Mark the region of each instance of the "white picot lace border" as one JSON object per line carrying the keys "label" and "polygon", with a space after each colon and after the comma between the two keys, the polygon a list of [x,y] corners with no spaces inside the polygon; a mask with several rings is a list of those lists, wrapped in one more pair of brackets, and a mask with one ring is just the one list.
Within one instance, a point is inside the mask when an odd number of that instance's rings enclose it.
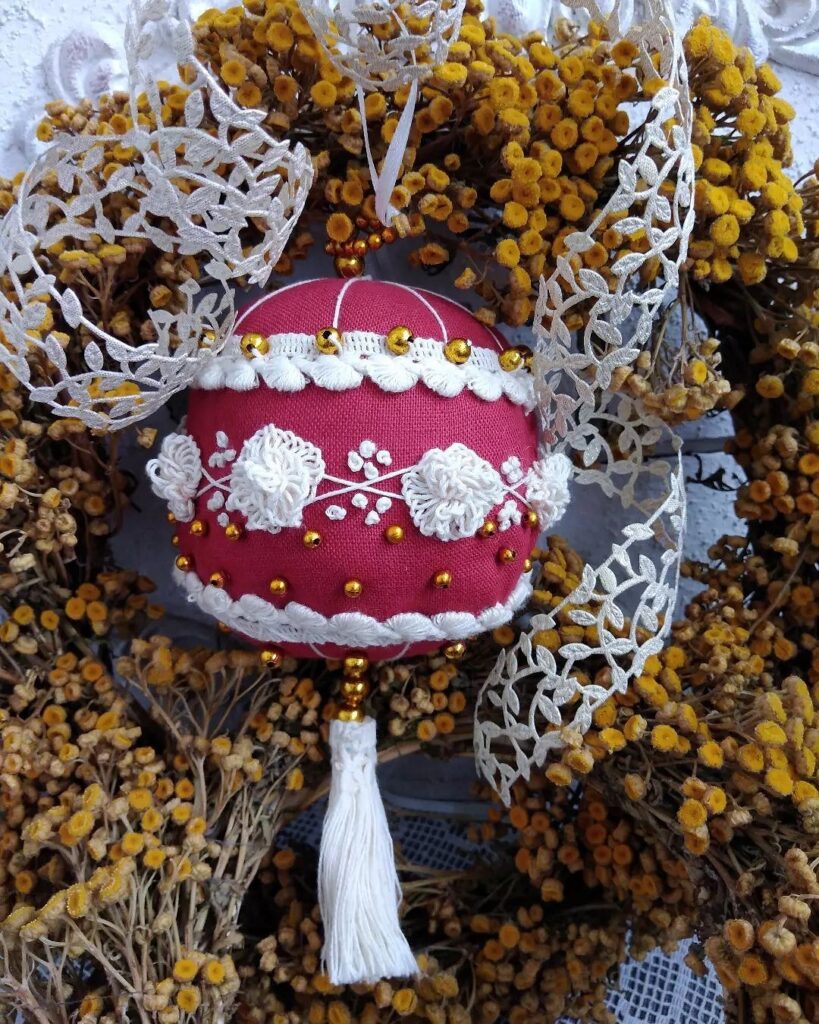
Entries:
{"label": "white picot lace border", "polygon": [[359,387],[364,380],[370,380],[383,391],[393,393],[408,391],[420,382],[442,397],[456,397],[466,389],[485,401],[496,401],[503,397],[531,413],[536,404],[532,375],[526,367],[504,370],[499,360],[500,352],[488,348],[472,347],[465,362],[455,363],[446,357],[444,342],[428,338],[414,338],[406,354],[396,354],[388,349],[386,336],[366,331],[352,331],[342,333],[339,352],[330,354],[319,351],[314,334],[275,334],[266,338],[267,347],[264,353],[254,352],[248,356],[242,351],[242,335],[233,335],[219,354],[208,360],[197,371],[191,386],[203,390],[253,390],[262,381],[271,389],[282,392],[299,392],[311,383],[331,391],[344,391]]}
{"label": "white picot lace border", "polygon": [[415,612],[400,613],[384,621],[356,612],[344,612],[328,617],[300,603],[291,602],[279,609],[256,594],[245,594],[235,600],[223,589],[202,582],[194,573],[173,569],[174,579],[187,593],[187,600],[235,631],[257,641],[275,643],[299,643],[314,647],[326,644],[350,647],[384,647],[425,642],[440,642],[462,640],[490,631],[508,622],[529,598],[532,592],[531,573],[522,575],[509,598],[478,613],[451,611],[430,616]]}

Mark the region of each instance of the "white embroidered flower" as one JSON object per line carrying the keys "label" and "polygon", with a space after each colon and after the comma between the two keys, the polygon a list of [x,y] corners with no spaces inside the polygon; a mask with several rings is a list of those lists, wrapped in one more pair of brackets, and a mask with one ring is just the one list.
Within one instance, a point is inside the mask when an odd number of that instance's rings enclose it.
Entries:
{"label": "white embroidered flower", "polygon": [[541,528],[546,529],[556,524],[565,512],[569,502],[569,493],[568,482],[572,467],[570,460],[564,454],[551,454],[535,462],[530,469],[526,481],[526,499],[538,515],[540,519]]}
{"label": "white embroidered flower", "polygon": [[522,520],[522,514],[517,502],[511,498],[504,503],[498,514],[498,526],[501,531],[506,531],[513,525],[519,525]]}
{"label": "white embroidered flower", "polygon": [[247,519],[247,530],[265,530],[276,534],[284,527],[301,526],[303,509],[306,503],[314,499],[318,485],[325,474],[325,464],[320,450],[313,444],[288,431],[283,431],[271,424],[262,428],[246,441],[232,469],[230,483],[231,492],[225,506],[228,510],[242,512]]}
{"label": "white embroidered flower", "polygon": [[501,464],[501,471],[510,484],[516,484],[523,478],[524,474],[521,467],[520,459],[516,456],[510,456]]}
{"label": "white embroidered flower", "polygon": [[181,522],[190,521],[194,515],[194,500],[202,475],[202,467],[200,450],[194,439],[184,434],[169,434],[163,439],[159,455],[147,463],[146,470],[154,493],[167,501],[170,512]]}
{"label": "white embroidered flower", "polygon": [[471,449],[459,443],[455,443],[445,450],[431,449],[424,454],[416,466],[407,471],[402,477],[402,491],[414,523],[425,536],[436,536],[444,542],[472,536],[482,524],[490,510],[503,498],[504,488],[499,475],[490,464]]}

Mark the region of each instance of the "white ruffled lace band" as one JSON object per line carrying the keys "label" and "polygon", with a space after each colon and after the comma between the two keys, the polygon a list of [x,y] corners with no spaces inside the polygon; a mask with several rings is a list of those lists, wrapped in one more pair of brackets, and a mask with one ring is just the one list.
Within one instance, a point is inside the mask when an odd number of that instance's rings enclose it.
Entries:
{"label": "white ruffled lace band", "polygon": [[384,621],[357,612],[344,612],[329,617],[294,601],[279,609],[255,594],[246,594],[234,600],[224,590],[202,582],[194,573],[173,569],[176,582],[186,590],[188,600],[232,629],[254,640],[267,643],[300,643],[315,647],[325,644],[367,648],[431,642],[462,640],[487,632],[509,621],[531,595],[532,585],[529,573],[522,575],[509,598],[478,613],[451,611],[430,616],[414,612],[397,614]]}
{"label": "white ruffled lace band", "polygon": [[503,397],[531,412],[536,404],[531,375],[527,369],[503,370],[499,360],[500,352],[487,348],[473,347],[466,362],[457,365],[446,358],[443,342],[428,338],[414,338],[409,352],[399,355],[389,351],[384,335],[362,331],[344,332],[339,354],[324,354],[317,349],[315,335],[294,333],[268,336],[266,353],[246,357],[240,348],[241,336],[234,335],[219,354],[202,363],[191,386],[205,390],[229,389],[242,391],[255,389],[261,380],[274,391],[299,392],[311,383],[332,391],[344,391],[358,387],[367,378],[382,390],[391,393],[405,392],[420,382],[442,397],[456,397],[466,388],[485,401],[496,401]]}

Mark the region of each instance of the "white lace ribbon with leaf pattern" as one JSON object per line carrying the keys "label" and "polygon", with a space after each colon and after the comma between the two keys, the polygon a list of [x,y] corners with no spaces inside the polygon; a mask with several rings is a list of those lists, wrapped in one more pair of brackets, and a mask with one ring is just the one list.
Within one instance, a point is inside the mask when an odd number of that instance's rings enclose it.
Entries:
{"label": "white lace ribbon with leaf pattern", "polygon": [[[517,642],[501,654],[481,691],[476,712],[474,738],[478,769],[508,803],[512,785],[545,761],[550,750],[561,747],[563,726],[585,733],[591,724],[593,711],[640,674],[647,658],[661,649],[671,623],[676,598],[685,514],[685,502],[679,440],[662,421],[646,413],[638,401],[608,391],[614,367],[632,364],[650,341],[653,320],[676,290],[693,220],[694,165],[690,147],[692,118],[685,63],[672,12],[663,0],[648,0],[643,24],[620,26],[620,3],[606,7],[574,1],[609,26],[611,37],[633,40],[646,78],[658,77],[650,56],[660,53],[660,76],[668,83],[655,93],[634,161],[619,163],[617,188],[586,230],[566,238],[568,253],[581,253],[591,247],[609,212],[629,212],[617,227],[625,233],[644,231],[649,242],[648,251],[625,254],[610,267],[618,282],[615,290],[593,269],[574,270],[567,257],[559,257],[552,276],[542,281],[535,315],[536,347],[533,369],[535,389],[544,425],[544,442],[575,459],[574,484],[596,486],[634,515],[602,565],[585,567],[579,585],[550,612],[535,614]],[[538,631],[556,629],[565,616],[597,639],[563,645],[555,653],[532,640]],[[638,274],[648,260],[659,260],[661,286],[638,286]],[[665,438],[676,455],[671,463],[647,459],[652,447]],[[581,305],[587,310],[587,323],[575,338],[565,319]],[[606,682],[581,683],[578,674],[585,672]]]}

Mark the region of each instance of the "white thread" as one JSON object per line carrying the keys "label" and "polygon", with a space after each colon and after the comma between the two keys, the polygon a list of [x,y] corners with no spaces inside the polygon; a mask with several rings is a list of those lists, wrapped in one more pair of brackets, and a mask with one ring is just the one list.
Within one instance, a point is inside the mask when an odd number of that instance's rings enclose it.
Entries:
{"label": "white thread", "polygon": [[147,463],[146,470],[153,492],[167,502],[170,511],[179,521],[186,522],[194,517],[194,500],[203,471],[200,449],[194,439],[187,435],[174,433],[166,436],[162,442],[159,455]]}
{"label": "white thread", "polygon": [[265,530],[275,534],[285,527],[301,526],[303,507],[315,497],[317,488],[325,473],[325,466],[320,449],[289,431],[283,431],[269,423],[246,440],[230,476],[230,495],[225,503],[228,510],[241,512],[246,518],[247,530]]}
{"label": "white thread", "polygon": [[318,875],[318,893],[325,938],[321,966],[333,984],[374,983],[381,979],[417,975],[418,966],[400,926],[398,913],[402,895],[395,865],[394,850],[376,776],[377,752],[375,722],[369,717],[362,722],[331,721],[329,738],[332,771],[329,798],[321,839]]}
{"label": "white thread", "polygon": [[459,443],[455,443],[445,450],[435,448],[426,452],[415,467],[405,472],[402,479],[402,492],[414,523],[424,536],[435,536],[444,542],[473,536],[484,521],[490,510],[502,500],[505,490],[502,480],[494,468],[471,449]]}
{"label": "white thread", "polygon": [[341,352],[333,357],[317,351],[314,334],[279,334],[268,337],[268,353],[246,360],[239,347],[240,336],[234,335],[218,358],[209,360],[198,372],[192,386],[204,390],[232,389],[245,390],[256,388],[261,380],[272,390],[290,392],[302,390],[309,382],[333,391],[352,390],[368,379],[385,392],[402,393],[420,382],[442,397],[455,397],[466,389],[488,402],[503,397],[530,412],[535,406],[534,388],[530,373],[524,368],[506,372],[500,366],[499,353],[491,349],[474,346],[466,363],[457,365],[446,359],[443,342],[432,338],[415,338],[408,354],[399,357],[388,350],[383,335],[366,331],[344,332]]}
{"label": "white thread", "polygon": [[339,320],[340,318],[343,299],[347,292],[357,280],[353,278],[346,281],[338,293],[333,315],[333,322],[332,326],[338,329]]}
{"label": "white thread", "polygon": [[411,643],[464,640],[474,635],[487,632],[509,621],[530,596],[532,587],[529,573],[522,575],[508,599],[489,607],[478,614],[454,611],[429,616],[416,612],[400,613],[382,621],[361,613],[341,613],[328,617],[300,603],[291,602],[279,609],[256,594],[245,594],[234,600],[225,590],[203,583],[194,572],[183,572],[174,566],[173,577],[187,592],[188,600],[232,629],[257,641],[276,643],[330,644],[346,647],[376,648]]}

